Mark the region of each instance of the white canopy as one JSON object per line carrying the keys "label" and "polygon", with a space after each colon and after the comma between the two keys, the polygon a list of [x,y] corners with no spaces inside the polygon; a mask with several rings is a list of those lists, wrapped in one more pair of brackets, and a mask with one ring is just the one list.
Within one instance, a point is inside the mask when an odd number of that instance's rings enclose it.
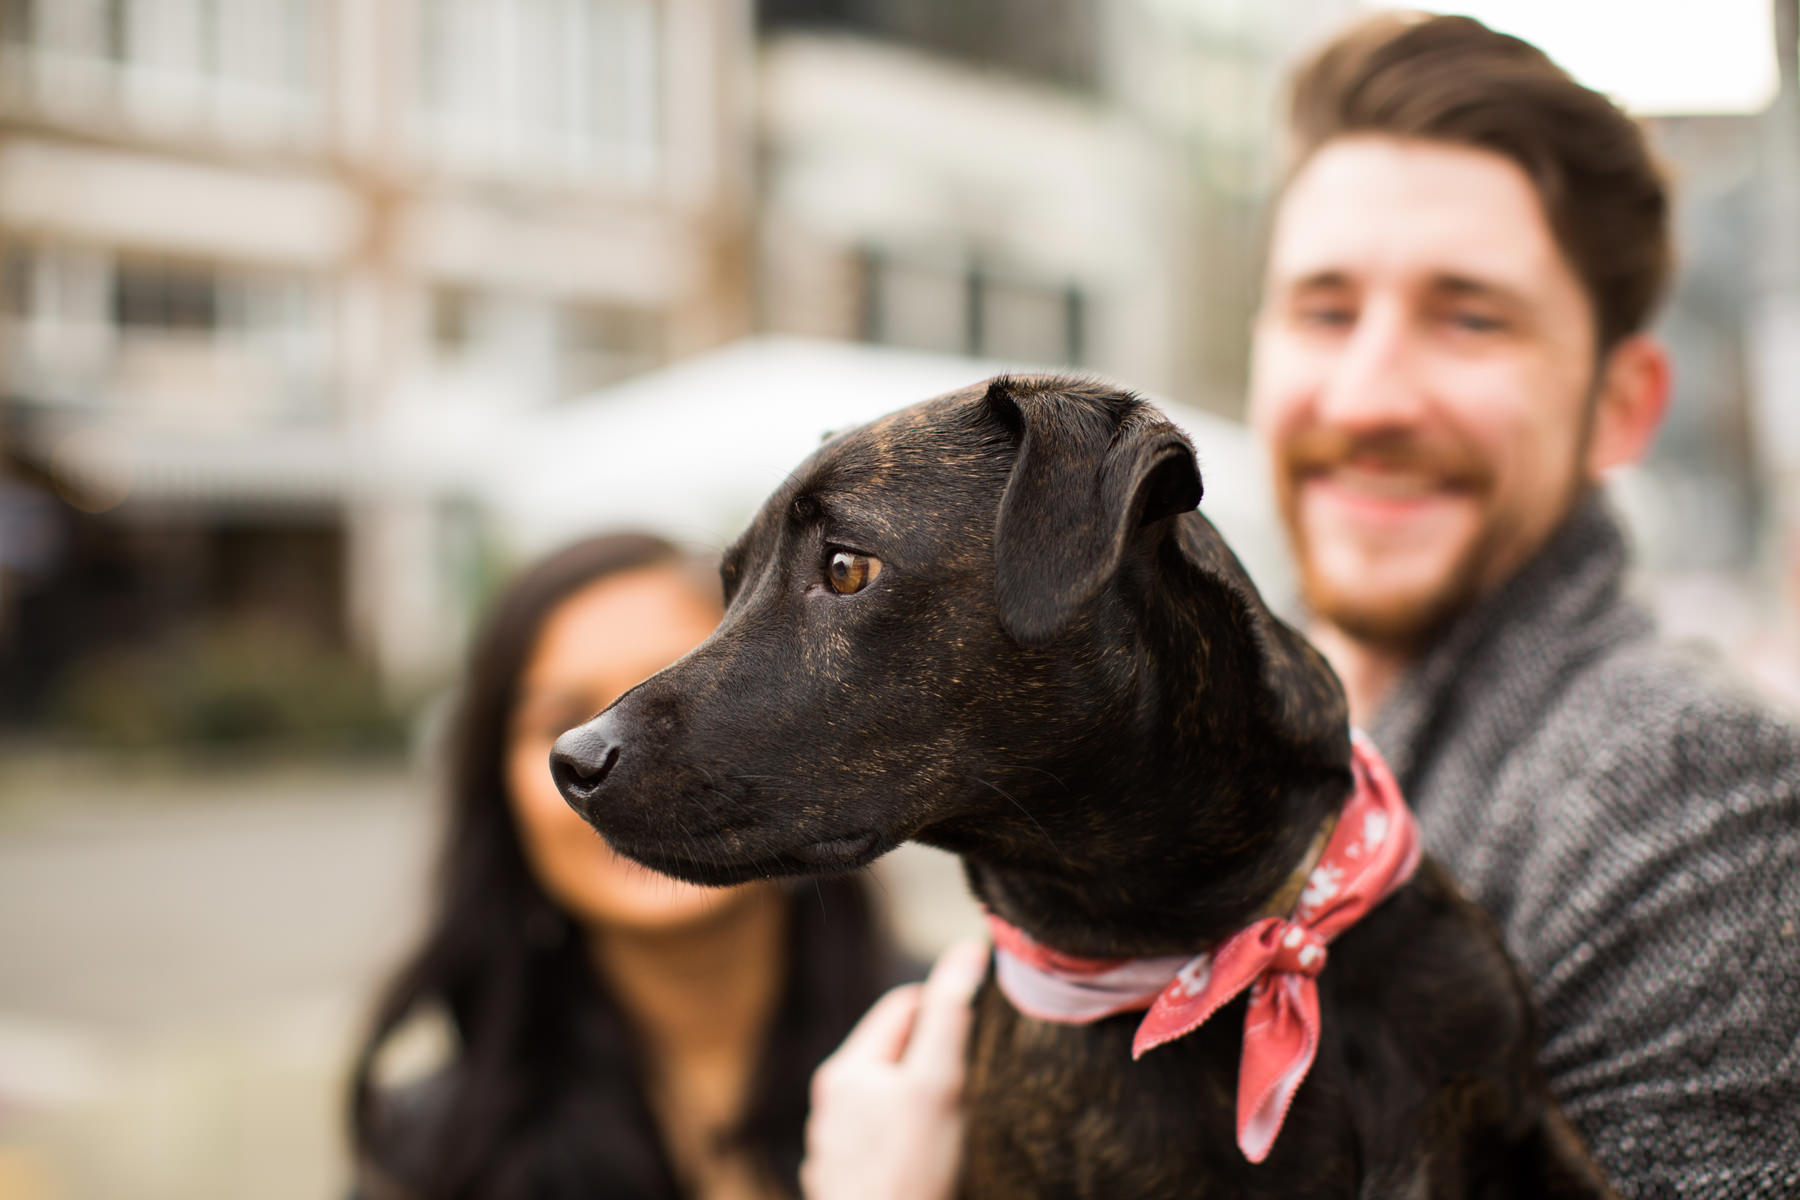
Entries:
{"label": "white canopy", "polygon": [[[766,495],[831,431],[860,424],[906,404],[960,388],[1018,365],[851,343],[770,337],[747,339],[514,422],[504,445],[492,448],[486,499],[512,543],[532,553],[600,528],[625,525],[646,528],[697,546],[717,549],[737,535]],[[1276,601],[1285,596],[1291,577],[1261,455],[1244,426],[1221,417],[1158,402],[1196,444],[1205,487],[1202,510],[1224,533],[1259,584]]]}

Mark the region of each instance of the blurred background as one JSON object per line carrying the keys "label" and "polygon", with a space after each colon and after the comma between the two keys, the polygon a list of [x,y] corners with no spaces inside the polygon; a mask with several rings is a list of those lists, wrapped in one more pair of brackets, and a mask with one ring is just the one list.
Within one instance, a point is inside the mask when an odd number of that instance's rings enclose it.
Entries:
{"label": "blurred background", "polygon": [[[473,614],[511,565],[583,531],[628,521],[716,551],[822,432],[1015,365],[1064,366],[1111,377],[1167,402],[1199,444],[1212,514],[1274,596],[1289,584],[1256,455],[1240,424],[1264,213],[1278,156],[1275,110],[1283,66],[1366,4],[1333,0],[0,0],[0,1200],[332,1196],[347,1180],[338,1113],[344,1061],[376,980],[413,933],[435,831],[427,750]],[[1661,325],[1677,359],[1676,403],[1651,461],[1618,484],[1648,567],[1641,586],[1676,635],[1709,639],[1776,697],[1800,697],[1800,0],[1489,0],[1456,8],[1523,35],[1646,118],[1680,185],[1681,280]],[[886,881],[906,937],[923,952],[968,920],[948,863],[921,852],[894,863]]]}

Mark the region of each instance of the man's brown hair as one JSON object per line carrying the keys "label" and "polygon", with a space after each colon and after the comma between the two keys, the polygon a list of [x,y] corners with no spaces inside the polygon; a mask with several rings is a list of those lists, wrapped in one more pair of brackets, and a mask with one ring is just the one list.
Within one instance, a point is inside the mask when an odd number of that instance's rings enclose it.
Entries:
{"label": "man's brown hair", "polygon": [[1492,151],[1517,163],[1533,182],[1556,241],[1584,286],[1595,314],[1598,351],[1603,355],[1625,337],[1645,328],[1666,286],[1672,259],[1668,187],[1639,126],[1603,95],[1580,85],[1535,46],[1467,17],[1382,13],[1357,23],[1319,50],[1296,71],[1290,101],[1290,179],[1323,144],[1347,134],[1377,134],[1452,143]]}

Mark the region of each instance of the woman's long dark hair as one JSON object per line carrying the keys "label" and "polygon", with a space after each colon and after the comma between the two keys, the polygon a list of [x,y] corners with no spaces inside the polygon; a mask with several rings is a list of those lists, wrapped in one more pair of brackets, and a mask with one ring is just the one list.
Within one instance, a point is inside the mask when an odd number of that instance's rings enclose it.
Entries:
{"label": "woman's long dark hair", "polygon": [[[645,1094],[642,1044],[592,965],[585,944],[529,871],[505,792],[504,760],[519,678],[546,618],[572,592],[613,573],[686,561],[675,547],[655,537],[621,533],[580,542],[524,571],[500,597],[474,640],[463,691],[449,735],[448,822],[427,935],[384,993],[352,1070],[351,1121],[361,1194],[437,1200],[544,1200],[599,1196],[673,1200],[681,1195]],[[789,903],[786,977],[736,1138],[778,1181],[796,1194],[809,1076],[888,981],[893,966],[860,881],[844,877],[808,886]],[[453,1063],[424,1083],[389,1092],[374,1081],[376,1057],[392,1034],[410,1018],[436,1008],[446,1013],[458,1039]]]}

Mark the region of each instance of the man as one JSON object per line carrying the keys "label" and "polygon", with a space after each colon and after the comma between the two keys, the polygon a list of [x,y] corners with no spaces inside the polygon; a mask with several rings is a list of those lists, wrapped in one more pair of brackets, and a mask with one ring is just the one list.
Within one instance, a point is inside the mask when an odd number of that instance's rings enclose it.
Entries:
{"label": "man", "polygon": [[1657,642],[1648,619],[1624,595],[1626,547],[1597,487],[1605,472],[1644,453],[1667,406],[1669,365],[1646,328],[1671,264],[1666,188],[1637,127],[1604,98],[1577,85],[1535,48],[1467,19],[1383,16],[1350,28],[1297,73],[1290,116],[1294,158],[1273,221],[1263,305],[1256,321],[1251,416],[1271,452],[1280,507],[1296,553],[1313,636],[1344,679],[1355,721],[1371,729],[1421,820],[1427,845],[1494,916],[1531,977],[1544,1015],[1544,1061],[1556,1092],[1627,1196],[1800,1196],[1800,735],[1698,660]]}

